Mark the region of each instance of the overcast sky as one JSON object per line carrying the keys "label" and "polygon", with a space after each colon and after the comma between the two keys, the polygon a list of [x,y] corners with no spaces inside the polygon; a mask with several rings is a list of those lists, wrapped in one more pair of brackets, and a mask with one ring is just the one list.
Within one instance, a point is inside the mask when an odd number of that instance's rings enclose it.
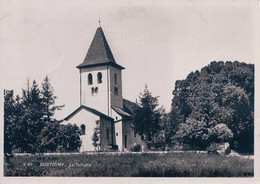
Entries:
{"label": "overcast sky", "polygon": [[57,114],[57,118],[63,118],[79,107],[79,72],[76,66],[82,63],[96,31],[100,16],[102,27],[115,59],[118,64],[126,68],[123,72],[123,97],[132,101],[136,100],[146,84],[154,96],[159,96],[159,103],[169,111],[171,103],[175,80],[185,79],[189,72],[199,70],[213,61],[239,61],[249,63],[256,63],[256,50],[255,11],[254,6],[256,1],[231,1],[219,3],[202,3],[202,1],[163,1],[159,4],[154,1],[124,1],[120,3],[116,1],[104,4],[105,0],[93,4],[88,1],[12,1],[2,0],[0,8],[1,19],[0,24],[0,31],[1,47],[0,51],[1,61],[1,76],[3,88],[8,89],[14,89],[16,94],[21,93],[21,89],[26,87],[26,78],[34,79],[39,83],[48,75],[58,97],[57,104],[66,104],[65,108]]}

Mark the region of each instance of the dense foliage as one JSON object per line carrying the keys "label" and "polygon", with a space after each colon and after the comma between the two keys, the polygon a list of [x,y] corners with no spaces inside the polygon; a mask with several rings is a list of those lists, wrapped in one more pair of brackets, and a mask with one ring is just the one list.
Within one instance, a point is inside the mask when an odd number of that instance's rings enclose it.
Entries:
{"label": "dense foliage", "polygon": [[72,152],[79,151],[81,145],[80,134],[80,130],[78,126],[69,124],[67,125],[61,124],[58,122],[54,122],[45,126],[41,133],[41,152]]}
{"label": "dense foliage", "polygon": [[44,80],[41,85],[42,89],[41,93],[42,103],[45,109],[44,110],[44,117],[45,121],[50,121],[51,119],[51,117],[53,117],[56,110],[61,110],[64,106],[65,105],[59,106],[55,105],[55,101],[57,98],[58,97],[54,95],[54,90],[50,83],[50,79],[46,76]]}
{"label": "dense foliage", "polygon": [[160,122],[162,109],[161,108],[157,108],[158,104],[158,100],[157,97],[153,97],[146,86],[145,85],[144,93],[141,93],[139,97],[140,103],[138,103],[136,108],[134,112],[133,121],[133,126],[135,130],[138,134],[143,136],[149,150],[153,147],[157,147],[156,144],[161,141],[157,138],[162,139],[159,137],[163,135],[160,133],[161,129]]}
{"label": "dense foliage", "polygon": [[74,151],[78,150],[81,144],[79,136],[80,134],[78,127],[70,125],[60,125],[60,122],[53,118],[54,112],[62,108],[64,106],[54,106],[56,97],[54,94],[53,89],[47,76],[42,83],[42,89],[40,90],[35,80],[33,81],[31,87],[28,79],[27,85],[27,89],[22,89],[22,98],[18,95],[14,98],[14,92],[12,91],[5,90],[4,113],[4,153],[21,152],[34,153],[38,152],[69,151]]}
{"label": "dense foliage", "polygon": [[175,135],[172,139],[174,143],[178,142],[183,144],[187,144],[194,148],[203,149],[207,147],[213,142],[230,142],[232,148],[238,151],[245,152],[253,152],[254,140],[254,65],[238,62],[212,62],[207,66],[198,71],[192,72],[188,75],[186,79],[176,81],[173,93],[174,96],[172,101],[171,118],[177,127]]}
{"label": "dense foliage", "polygon": [[[163,108],[158,108],[158,97],[153,97],[151,93],[146,86],[143,93],[140,94],[139,101],[134,111],[133,122],[133,127],[136,132],[143,137],[148,149],[153,150],[164,150],[170,147],[180,149],[200,149],[204,150],[215,144],[230,143],[231,148],[239,152],[243,152],[254,153],[254,65],[238,62],[221,62],[211,62],[208,66],[204,67],[199,71],[191,72],[186,79],[176,81],[172,101],[171,112],[166,114]],[[22,97],[16,96],[15,98],[13,91],[5,91],[5,117],[4,135],[5,141],[4,145],[5,153],[10,153],[14,150],[21,152],[58,152],[78,151],[81,145],[79,128],[74,125],[61,125],[53,116],[56,110],[60,109],[64,106],[55,106],[55,101],[56,97],[50,84],[48,77],[43,80],[41,91],[34,80],[31,87],[28,80],[27,89],[23,89]],[[97,126],[92,137],[93,145],[98,150],[100,142],[99,137],[100,131]]]}

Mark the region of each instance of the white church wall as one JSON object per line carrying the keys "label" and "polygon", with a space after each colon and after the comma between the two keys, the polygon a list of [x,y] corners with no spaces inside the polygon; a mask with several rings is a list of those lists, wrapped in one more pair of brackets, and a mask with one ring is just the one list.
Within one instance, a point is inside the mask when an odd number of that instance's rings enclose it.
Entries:
{"label": "white church wall", "polygon": [[84,109],[82,109],[78,112],[67,121],[64,121],[63,124],[68,124],[68,123],[72,124],[76,124],[80,128],[82,124],[85,125],[85,135],[81,135],[80,137],[82,142],[82,145],[80,149],[81,153],[83,151],[95,151],[95,149],[93,145],[91,144],[93,143],[92,138],[94,131],[95,126],[96,128],[96,121],[100,121],[100,117]]}
{"label": "white church wall", "polygon": [[[122,73],[120,69],[110,66],[109,67],[110,71],[110,75],[111,83],[110,81],[111,97],[111,105],[117,106],[122,108],[123,106],[122,88]],[[118,91],[117,92],[115,91],[116,89],[114,88],[117,88]],[[116,75],[116,81],[115,78],[115,73]]]}
{"label": "white church wall", "polygon": [[[110,111],[109,106],[109,100],[110,96],[108,94],[108,73],[107,66],[98,66],[100,67],[89,68],[85,68],[81,69],[81,104],[90,107],[99,111],[107,115],[108,115],[109,111]],[[99,84],[97,81],[97,76],[100,71],[102,74],[102,83]],[[93,82],[90,86],[88,83],[88,76],[91,72]],[[94,93],[92,92],[92,88],[96,89],[98,90]]]}
{"label": "white church wall", "polygon": [[116,143],[114,144],[118,145],[118,147],[119,151],[123,151],[123,146],[122,137],[123,139],[122,135],[123,131],[122,133],[122,121],[120,121],[115,123],[114,122],[115,130],[115,137]]}
{"label": "white church wall", "polygon": [[[112,109],[112,110],[111,116],[114,120],[116,123],[114,123],[115,131],[115,143],[113,144],[118,145],[118,149],[121,151],[123,150],[122,133],[123,128],[122,125],[122,116],[121,116],[116,112]],[[118,122],[115,121],[120,121]]]}
{"label": "white church wall", "polygon": [[[143,142],[140,135],[136,132],[134,130],[132,127],[133,126],[131,121],[127,120],[123,120],[123,125],[122,123],[123,127],[122,125],[123,129],[122,131],[123,137],[123,141],[124,145],[129,152],[134,146],[140,145],[143,148],[147,147],[146,146],[146,145],[144,141]],[[124,136],[127,136],[127,140],[125,139],[126,137]],[[125,145],[126,143],[126,147]]]}

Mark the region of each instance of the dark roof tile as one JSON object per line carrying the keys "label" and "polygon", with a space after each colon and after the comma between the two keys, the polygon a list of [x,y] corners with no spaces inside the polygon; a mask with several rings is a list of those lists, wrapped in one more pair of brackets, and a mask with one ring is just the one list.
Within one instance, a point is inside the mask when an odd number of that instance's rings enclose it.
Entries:
{"label": "dark roof tile", "polygon": [[120,69],[124,69],[125,68],[117,64],[112,53],[110,48],[108,44],[103,31],[101,27],[99,27],[96,31],[95,35],[89,48],[83,63],[82,63],[76,67],[79,68],[84,68],[98,66],[107,65],[111,65]]}
{"label": "dark roof tile", "polygon": [[126,117],[130,117],[130,114],[128,113],[123,109],[119,107],[115,106],[111,106],[113,110],[121,116]]}
{"label": "dark roof tile", "polygon": [[113,121],[114,119],[94,109],[83,105],[82,105],[73,112],[65,118],[63,119],[67,121],[68,120],[74,115],[82,109],[84,109],[88,111],[101,117],[110,121]]}
{"label": "dark roof tile", "polygon": [[133,114],[135,109],[137,108],[137,104],[128,100],[124,99],[123,100],[123,109],[130,114]]}

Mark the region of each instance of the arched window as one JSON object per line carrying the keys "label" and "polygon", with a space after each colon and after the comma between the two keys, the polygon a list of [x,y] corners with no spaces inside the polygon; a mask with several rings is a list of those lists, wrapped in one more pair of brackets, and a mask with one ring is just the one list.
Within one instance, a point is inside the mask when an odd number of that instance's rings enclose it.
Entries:
{"label": "arched window", "polygon": [[97,78],[98,82],[97,80],[98,84],[102,83],[102,73],[100,71],[97,75]]}
{"label": "arched window", "polygon": [[93,83],[92,74],[90,72],[88,75],[88,85],[92,85]]}
{"label": "arched window", "polygon": [[114,83],[117,84],[117,74],[115,72],[114,77]]}
{"label": "arched window", "polygon": [[98,91],[98,87],[92,87],[91,90],[91,94],[93,95],[97,95]]}
{"label": "arched window", "polygon": [[85,135],[86,134],[85,129],[85,125],[83,124],[79,127],[81,127],[81,135]]}
{"label": "arched window", "polygon": [[117,97],[118,95],[118,87],[114,87],[114,93]]}
{"label": "arched window", "polygon": [[109,140],[109,128],[107,128],[106,131],[107,136],[107,140]]}
{"label": "arched window", "polygon": [[142,134],[141,136],[141,140],[144,140],[144,136]]}

